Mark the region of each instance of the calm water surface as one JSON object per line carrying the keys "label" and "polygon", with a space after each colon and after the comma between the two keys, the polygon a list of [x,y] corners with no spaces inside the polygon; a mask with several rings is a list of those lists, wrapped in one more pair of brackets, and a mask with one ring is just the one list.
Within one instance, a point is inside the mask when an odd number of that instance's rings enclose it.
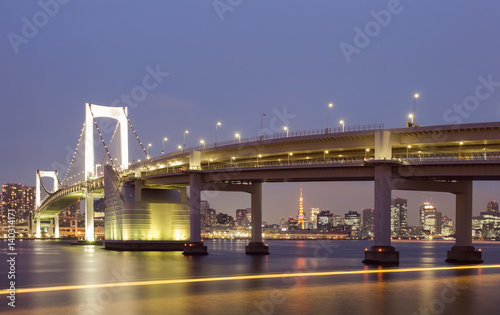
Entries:
{"label": "calm water surface", "polygon": [[[96,288],[16,294],[16,309],[8,308],[6,296],[1,294],[0,312],[16,314],[411,314],[500,314],[500,268],[484,269],[430,271],[323,276],[240,280]],[[269,241],[271,255],[262,257],[244,255],[246,241],[215,240],[206,242],[210,255],[203,257],[185,257],[179,252],[114,252],[91,246],[73,246],[59,241],[17,241],[16,285],[18,289],[101,283],[116,283],[151,280],[184,279],[246,275],[330,271],[374,270],[361,264],[364,249],[372,246],[372,241]],[[435,241],[396,241],[392,244],[400,251],[400,266],[393,269],[450,266],[444,262],[447,250],[453,246],[453,242]],[[484,242],[473,244],[482,249],[485,265],[500,264],[500,242]],[[7,285],[6,242],[1,241],[0,280],[4,289]]]}

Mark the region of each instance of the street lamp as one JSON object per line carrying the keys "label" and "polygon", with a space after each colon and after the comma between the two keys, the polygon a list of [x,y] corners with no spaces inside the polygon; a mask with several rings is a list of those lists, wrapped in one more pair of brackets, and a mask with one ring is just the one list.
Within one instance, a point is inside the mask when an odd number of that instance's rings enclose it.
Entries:
{"label": "street lamp", "polygon": [[166,141],[169,139],[166,137],[163,138],[162,149],[162,157],[164,156],[165,146],[165,141]]}
{"label": "street lamp", "polygon": [[342,132],[346,131],[345,130],[345,125],[344,120],[340,120],[340,122],[339,122],[342,126]]}
{"label": "street lamp", "polygon": [[217,148],[217,143],[218,139],[217,132],[218,126],[221,126],[221,122],[217,122],[216,125],[216,136],[215,145]]}
{"label": "street lamp", "polygon": [[461,147],[463,144],[463,143],[461,140],[459,143],[459,160],[461,157]]}
{"label": "street lamp", "polygon": [[288,164],[290,164],[290,156],[291,156],[294,154],[290,152],[288,156]]}
{"label": "street lamp", "polygon": [[328,152],[330,151],[324,151],[324,162],[326,162],[326,154],[330,153]]}
{"label": "street lamp", "polygon": [[206,144],[204,140],[202,138],[200,141],[200,144],[203,144],[203,148],[205,149]]}
{"label": "street lamp", "polygon": [[261,113],[261,124],[260,133],[260,137],[264,136],[263,135],[263,119],[266,115],[265,113]]}
{"label": "street lamp", "polygon": [[365,151],[365,161],[367,157],[367,153],[371,151],[370,150],[368,147]]}
{"label": "street lamp", "polygon": [[238,140],[238,143],[241,143],[241,137],[239,133],[236,133],[235,136]]}
{"label": "street lamp", "polygon": [[409,114],[408,116],[411,120],[412,123],[414,123],[414,119],[412,118],[414,118],[413,114]]}
{"label": "street lamp", "polygon": [[406,158],[408,161],[409,157],[409,149],[411,149],[411,145],[408,145],[407,148],[407,156]]}
{"label": "street lamp", "polygon": [[327,132],[329,132],[330,125],[329,124],[329,116],[330,108],[333,108],[333,103],[329,103],[328,105],[327,112]]}
{"label": "street lamp", "polygon": [[185,142],[186,134],[187,134],[190,132],[187,130],[186,129],[183,135],[184,142],[183,143],[183,153],[185,150]]}
{"label": "street lamp", "polygon": [[182,150],[182,146],[180,145],[178,145],[178,150]]}
{"label": "street lamp", "polygon": [[214,161],[213,160],[212,158],[208,160],[208,167],[210,167],[210,162]]}
{"label": "street lamp", "polygon": [[257,157],[257,166],[259,162],[259,158],[263,157],[262,156],[260,153]]}
{"label": "street lamp", "polygon": [[289,130],[287,126],[284,126],[283,128],[286,132],[286,135],[288,138],[289,134]]}
{"label": "street lamp", "polygon": [[152,145],[151,143],[148,143],[147,148],[147,152],[146,150],[147,156],[147,157],[145,158],[150,159],[149,152],[149,148],[153,146]]}
{"label": "street lamp", "polygon": [[420,95],[417,93],[415,93],[414,96],[414,101],[413,116],[413,122],[417,121],[416,120],[415,109],[416,99],[419,98]]}

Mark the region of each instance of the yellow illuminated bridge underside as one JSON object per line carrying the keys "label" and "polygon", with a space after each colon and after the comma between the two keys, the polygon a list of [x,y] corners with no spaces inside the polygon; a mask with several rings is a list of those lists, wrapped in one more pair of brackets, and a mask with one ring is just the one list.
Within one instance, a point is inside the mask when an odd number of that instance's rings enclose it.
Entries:
{"label": "yellow illuminated bridge underside", "polygon": [[[16,294],[23,293],[32,293],[58,291],[103,288],[116,287],[139,286],[177,284],[210,282],[231,281],[242,280],[265,279],[281,278],[304,277],[330,276],[343,275],[377,274],[392,273],[417,272],[433,271],[456,270],[485,269],[500,269],[500,264],[495,265],[456,266],[448,267],[413,268],[397,269],[358,270],[352,271],[337,271],[315,272],[293,273],[266,274],[258,275],[245,275],[239,276],[217,277],[203,278],[159,280],[126,282],[76,285],[55,286],[35,288],[21,288],[15,290]],[[7,289],[0,291],[0,294],[8,294],[11,292]]]}

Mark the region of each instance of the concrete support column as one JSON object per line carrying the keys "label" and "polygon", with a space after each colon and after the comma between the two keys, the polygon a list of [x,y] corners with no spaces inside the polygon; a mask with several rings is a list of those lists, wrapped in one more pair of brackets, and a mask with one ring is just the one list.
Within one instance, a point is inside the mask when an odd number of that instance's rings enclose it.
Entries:
{"label": "concrete support column", "polygon": [[135,180],[135,201],[138,202],[142,201],[142,190],[144,186],[144,182],[141,180]]}
{"label": "concrete support column", "polygon": [[85,201],[84,200],[85,206],[85,240],[91,242],[95,241],[94,236],[94,199],[92,194],[87,193],[87,195]]}
{"label": "concrete support column", "polygon": [[251,234],[251,240],[250,244],[246,248],[246,254],[255,255],[269,255],[268,245],[265,245],[262,241],[262,182],[252,182],[251,199],[251,208],[252,220],[251,225],[252,229]]}
{"label": "concrete support column", "polygon": [[187,203],[187,194],[186,187],[183,187],[179,189],[180,193],[180,202],[183,203]]}
{"label": "concrete support column", "polygon": [[365,259],[363,262],[366,264],[374,264],[378,265],[383,264],[399,264],[399,254],[391,245],[391,188],[392,166],[382,164],[375,166],[374,175],[375,175],[374,188],[375,201],[374,204],[374,234],[375,243],[370,250],[365,250]]}
{"label": "concrete support column", "polygon": [[201,205],[201,187],[202,189],[201,173],[195,172],[190,174],[190,242],[184,246],[184,255],[207,255],[207,247],[203,245],[201,238],[201,213],[200,209]]}
{"label": "concrete support column", "polygon": [[452,247],[451,251],[448,250],[446,262],[463,264],[474,263],[483,263],[481,252],[476,250],[472,245],[472,222],[473,184],[471,180],[461,182],[463,193],[456,193],[456,241],[455,246]]}
{"label": "concrete support column", "polygon": [[39,212],[36,216],[36,232],[35,236],[38,238],[41,238],[41,216]]}
{"label": "concrete support column", "polygon": [[60,237],[59,228],[59,215],[56,215],[54,218],[54,236],[55,238],[59,238]]}

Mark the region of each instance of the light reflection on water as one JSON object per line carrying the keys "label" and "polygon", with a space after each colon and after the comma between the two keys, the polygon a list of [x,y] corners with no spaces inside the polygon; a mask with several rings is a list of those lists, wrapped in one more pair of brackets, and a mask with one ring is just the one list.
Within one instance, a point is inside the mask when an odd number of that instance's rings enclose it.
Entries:
{"label": "light reflection on water", "polygon": [[[498,313],[497,293],[500,289],[500,271],[495,269],[431,271],[407,273],[383,273],[328,277],[259,279],[251,280],[147,286],[89,289],[42,293],[19,294],[16,312],[65,313],[98,314],[102,313],[125,314],[169,313],[174,314],[248,314],[252,312],[259,314],[343,314],[418,314],[423,310],[434,310],[436,314],[451,314]],[[18,242],[17,287],[40,287],[70,284],[107,283],[167,279],[181,279],[218,276],[341,270],[372,270],[378,268],[361,265],[364,249],[371,246],[371,241],[269,241],[271,256],[248,256],[244,254],[246,241],[215,240],[206,242],[210,255],[202,257],[187,257],[178,252],[115,252],[87,246],[70,246],[61,242]],[[400,252],[400,268],[415,267],[447,266],[444,259],[453,242],[421,242],[397,241],[393,244]],[[500,243],[480,243],[487,264],[500,264]],[[6,268],[2,261],[1,269]]]}

